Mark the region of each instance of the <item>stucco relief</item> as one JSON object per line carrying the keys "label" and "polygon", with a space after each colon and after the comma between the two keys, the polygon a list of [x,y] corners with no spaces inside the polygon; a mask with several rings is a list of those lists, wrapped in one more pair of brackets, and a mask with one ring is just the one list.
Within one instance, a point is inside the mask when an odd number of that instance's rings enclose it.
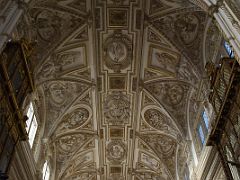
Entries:
{"label": "stucco relief", "polygon": [[198,17],[193,14],[182,14],[178,16],[177,17],[174,23],[174,27],[176,32],[178,32],[177,35],[177,36],[181,42],[182,41],[185,44],[187,45],[193,43],[194,39],[195,40],[199,30],[199,25],[200,23]]}
{"label": "stucco relief", "polygon": [[79,134],[75,133],[73,134],[69,134],[63,135],[59,137],[55,140],[56,148],[56,158],[57,162],[62,163],[66,163],[69,159],[69,158],[73,156],[73,154],[77,151],[82,148],[83,144],[87,142],[91,137],[90,135],[86,134]]}
{"label": "stucco relief", "polygon": [[61,172],[58,179],[67,180],[65,179],[78,180],[89,180],[89,178],[93,178],[95,177],[97,172],[96,169],[94,162],[93,164],[94,159],[94,155],[92,151],[88,151],[90,152],[81,153],[76,156],[76,159],[73,159],[71,162],[65,163]]}
{"label": "stucco relief", "polygon": [[46,115],[48,120],[47,121],[47,128],[51,129],[51,128],[55,121],[59,116],[63,115],[67,108],[74,99],[77,98],[77,95],[82,93],[87,90],[87,85],[86,85],[82,83],[78,83],[66,81],[52,81],[44,84],[45,95],[47,96],[46,101],[46,105],[49,110],[47,114]]}
{"label": "stucco relief", "polygon": [[56,106],[61,106],[66,105],[66,102],[70,100],[72,97],[76,96],[76,93],[80,93],[85,91],[87,88],[87,86],[81,83],[78,83],[66,81],[54,81],[46,85],[46,89],[47,93],[49,96],[51,103]]}
{"label": "stucco relief", "polygon": [[169,157],[173,155],[174,155],[176,143],[176,140],[175,140],[169,136],[160,134],[151,134],[147,135],[141,135],[140,138],[144,140],[144,142],[148,144],[152,147],[154,151],[158,152],[157,154],[162,157],[165,158]]}
{"label": "stucco relief", "polygon": [[167,39],[153,30],[154,29],[148,28],[148,36],[147,34],[148,40],[149,42],[156,43],[156,44],[171,48],[172,47],[170,43],[166,40]]}
{"label": "stucco relief", "polygon": [[58,125],[57,132],[58,133],[62,131],[74,129],[79,128],[89,120],[91,116],[91,112],[89,112],[90,108],[89,106],[88,108],[81,106],[83,107],[78,107],[66,114],[62,119],[61,123]]}
{"label": "stucco relief", "polygon": [[172,116],[179,129],[183,132],[181,133],[186,133],[187,131],[186,115],[185,110],[186,112],[186,105],[190,86],[176,81],[170,81],[168,82],[158,82],[150,83],[145,85],[146,89],[155,97]]}
{"label": "stucco relief", "polygon": [[[167,37],[171,43],[178,47],[179,50],[195,64],[201,64],[201,60],[200,59],[202,54],[201,47],[202,40],[204,31],[204,27],[206,19],[204,12],[203,12],[197,11],[199,12],[181,12],[166,16],[153,21],[153,26],[155,27]],[[198,69],[201,70],[203,69]]]}
{"label": "stucco relief", "polygon": [[62,25],[62,19],[59,15],[61,14],[56,15],[58,14],[53,13],[50,11],[45,10],[43,11],[42,11],[37,15],[36,20],[37,25],[38,29],[37,31],[39,35],[41,38],[42,39],[46,41],[51,41],[49,40],[56,39],[61,34],[60,30]]}
{"label": "stucco relief", "polygon": [[50,56],[56,47],[60,43],[75,30],[81,26],[85,23],[82,18],[83,17],[72,15],[75,14],[70,12],[68,13],[64,13],[65,8],[59,8],[55,2],[43,1],[34,1],[29,10],[29,15],[31,16],[32,34],[36,36],[34,40],[38,42],[35,47],[34,58],[38,60],[33,63],[38,63],[44,59]]}
{"label": "stucco relief", "polygon": [[113,124],[122,124],[128,121],[128,120],[130,116],[130,101],[129,97],[121,92],[113,92],[112,94],[108,95],[104,104],[104,114],[107,121]]}
{"label": "stucco relief", "polygon": [[150,59],[148,61],[149,67],[154,69],[160,72],[165,73],[172,75],[173,75],[176,73],[178,62],[179,64],[180,55],[175,51],[169,50],[171,49],[161,47],[159,46],[151,45],[149,51],[149,57]]}
{"label": "stucco relief", "polygon": [[166,83],[158,84],[158,87],[155,82],[155,84],[149,87],[151,91],[152,92],[160,98],[166,105],[171,106],[175,106],[179,105],[182,101],[184,96],[185,91],[183,86],[179,84],[172,84]]}
{"label": "stucco relief", "polygon": [[195,86],[197,84],[198,80],[198,76],[194,69],[194,67],[190,64],[186,58],[182,57],[177,68],[177,78],[184,81],[188,82]]}
{"label": "stucco relief", "polygon": [[150,134],[146,135],[140,135],[139,137],[147,144],[151,147],[151,148],[156,154],[160,159],[161,161],[165,163],[167,168],[168,168],[171,173],[172,176],[175,177],[176,159],[175,160],[176,154],[175,156],[176,148],[177,145],[176,140],[175,140],[169,136],[164,135],[160,134]]}
{"label": "stucco relief", "polygon": [[216,59],[218,54],[221,47],[222,38],[223,38],[221,33],[218,28],[213,21],[210,21],[208,26],[207,29],[205,37],[205,43],[204,47],[205,55],[205,62],[210,61],[215,62]]}
{"label": "stucco relief", "polygon": [[147,122],[149,124],[153,127],[160,130],[168,130],[168,120],[166,116],[167,115],[165,115],[159,111],[155,109],[149,109],[144,112],[144,118]]}
{"label": "stucco relief", "polygon": [[56,83],[52,83],[49,87],[49,91],[50,97],[53,103],[58,105],[62,105],[63,104],[67,101],[68,97],[69,94],[70,96],[70,89],[67,88],[69,88],[66,83],[54,82]]}
{"label": "stucco relief", "polygon": [[114,34],[110,36],[105,40],[104,45],[104,57],[105,63],[108,68],[112,69],[117,72],[119,72],[123,69],[127,68],[130,64],[132,60],[132,43],[129,37],[125,35],[120,32],[114,32]]}
{"label": "stucco relief", "polygon": [[118,163],[123,161],[126,155],[126,148],[124,143],[120,140],[113,140],[115,141],[111,141],[107,146],[107,156],[108,160],[112,161],[113,162]]}
{"label": "stucco relief", "polygon": [[60,69],[60,67],[56,66],[54,61],[52,61],[51,63],[50,58],[48,58],[46,63],[45,63],[41,66],[39,71],[38,72],[36,76],[38,81],[54,78],[56,76]]}
{"label": "stucco relief", "polygon": [[153,157],[148,155],[149,154],[142,153],[141,154],[140,158],[142,163],[143,163],[155,171],[161,171],[160,167],[161,168],[162,168],[159,162]]}
{"label": "stucco relief", "polygon": [[[82,68],[86,66],[86,58],[85,47],[83,46],[81,47],[80,47],[69,50],[61,51],[63,52],[54,53],[43,63],[36,75],[37,79],[39,82],[58,77],[58,75],[73,69],[76,69],[76,67],[81,68]],[[84,75],[84,72],[82,72],[82,75]]]}
{"label": "stucco relief", "polygon": [[66,69],[66,66],[72,65],[76,66],[77,65],[85,65],[86,59],[85,51],[85,47],[80,47],[66,51],[61,52],[56,55],[56,62],[62,69]]}
{"label": "stucco relief", "polygon": [[79,108],[77,109],[68,116],[70,116],[68,120],[69,126],[71,128],[75,127],[82,124],[87,120],[89,116],[89,112],[84,108]]}

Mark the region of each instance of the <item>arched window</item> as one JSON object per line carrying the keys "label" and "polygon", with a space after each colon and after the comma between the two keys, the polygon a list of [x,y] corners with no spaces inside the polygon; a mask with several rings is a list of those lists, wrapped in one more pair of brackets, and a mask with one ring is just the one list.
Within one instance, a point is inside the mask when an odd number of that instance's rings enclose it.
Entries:
{"label": "arched window", "polygon": [[28,120],[26,122],[26,126],[27,124],[26,128],[27,134],[28,132],[29,142],[30,146],[32,147],[37,130],[38,126],[38,125],[35,114],[33,107],[32,101],[29,105],[29,107],[27,113]]}
{"label": "arched window", "polygon": [[45,180],[49,180],[50,175],[50,171],[49,166],[47,161],[46,160],[43,166],[43,168],[42,175],[43,173],[42,179]]}

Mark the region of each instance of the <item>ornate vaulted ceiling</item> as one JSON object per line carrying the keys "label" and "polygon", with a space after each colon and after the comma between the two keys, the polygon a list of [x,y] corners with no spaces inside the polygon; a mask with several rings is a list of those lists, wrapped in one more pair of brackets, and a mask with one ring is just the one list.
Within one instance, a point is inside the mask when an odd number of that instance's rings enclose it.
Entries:
{"label": "ornate vaulted ceiling", "polygon": [[146,180],[164,180],[183,179],[184,166],[189,156],[189,145],[187,140],[189,136],[189,127],[194,119],[198,106],[195,101],[197,96],[202,97],[205,93],[199,93],[198,88],[204,86],[202,79],[204,60],[214,58],[216,50],[216,43],[221,41],[221,37],[211,23],[206,14],[201,8],[205,8],[204,4],[199,5],[193,1],[180,0],[49,0],[35,0],[30,4],[29,17],[24,20],[24,26],[33,30],[29,35],[37,40],[36,50],[34,58],[36,84],[40,97],[39,110],[41,125],[44,129],[44,148],[41,153],[50,159],[52,178],[60,180],[78,179],[85,180],[99,179],[118,180],[123,179]]}

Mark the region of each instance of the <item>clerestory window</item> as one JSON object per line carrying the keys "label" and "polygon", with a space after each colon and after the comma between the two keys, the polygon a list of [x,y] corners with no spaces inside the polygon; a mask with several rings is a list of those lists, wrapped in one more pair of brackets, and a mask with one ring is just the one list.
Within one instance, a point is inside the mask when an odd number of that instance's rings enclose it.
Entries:
{"label": "clerestory window", "polygon": [[206,143],[205,142],[205,138],[203,130],[202,125],[199,125],[198,128],[198,133],[202,144]]}
{"label": "clerestory window", "polygon": [[29,140],[28,140],[31,147],[32,147],[35,137],[37,131],[38,125],[35,114],[32,102],[29,105],[29,107],[27,113],[28,120],[26,122],[26,130],[28,134]]}
{"label": "clerestory window", "polygon": [[209,119],[207,114],[205,110],[202,112],[202,118],[204,122],[206,129],[209,130]]}
{"label": "clerestory window", "polygon": [[48,160],[47,162],[46,160],[43,166],[43,167],[42,176],[43,174],[42,179],[45,180],[49,180],[50,174],[50,169],[48,164]]}

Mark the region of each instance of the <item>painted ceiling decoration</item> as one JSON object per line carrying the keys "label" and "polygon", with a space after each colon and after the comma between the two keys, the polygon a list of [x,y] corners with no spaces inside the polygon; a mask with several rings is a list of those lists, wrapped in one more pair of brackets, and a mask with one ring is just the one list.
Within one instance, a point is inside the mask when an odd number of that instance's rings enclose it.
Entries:
{"label": "painted ceiling decoration", "polygon": [[[44,147],[41,156],[49,158],[52,170],[51,175],[54,179],[91,180],[97,179],[118,180],[124,179],[145,180],[166,180],[183,179],[185,163],[189,160],[188,129],[188,122],[194,119],[194,113],[198,107],[194,97],[198,92],[204,69],[204,63],[203,59],[214,58],[217,47],[212,42],[217,40],[220,42],[221,38],[216,29],[209,20],[207,15],[202,9],[204,5],[198,6],[199,2],[184,0],[37,0],[31,2],[28,14],[21,22],[33,30],[27,34],[32,38],[37,40],[36,51],[33,58],[33,63],[35,67],[35,78],[38,92],[41,98],[38,105],[42,127],[44,127]],[[19,32],[26,33],[19,23]],[[204,91],[204,85],[200,89]]]}

